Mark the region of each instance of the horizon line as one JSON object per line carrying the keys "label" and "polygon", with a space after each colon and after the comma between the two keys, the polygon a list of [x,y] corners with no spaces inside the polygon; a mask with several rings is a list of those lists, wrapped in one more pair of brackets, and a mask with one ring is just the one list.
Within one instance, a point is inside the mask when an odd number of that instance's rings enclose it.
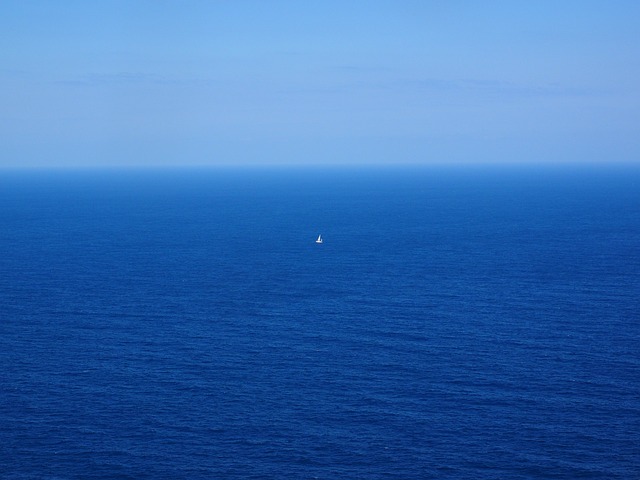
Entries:
{"label": "horizon line", "polygon": [[312,162],[305,163],[295,162],[252,162],[188,163],[130,163],[66,164],[30,164],[20,165],[14,164],[0,165],[0,171],[33,171],[38,170],[47,171],[88,171],[103,170],[107,171],[124,170],[192,170],[265,169],[280,169],[284,168],[297,169],[311,168],[316,169],[328,168],[333,169],[349,169],[390,168],[417,169],[437,167],[453,167],[457,168],[468,167],[495,167],[499,166],[508,168],[533,167],[640,167],[640,160],[627,160],[599,161],[591,160],[539,161],[530,161],[486,160],[479,161],[468,161],[460,160],[420,162]]}

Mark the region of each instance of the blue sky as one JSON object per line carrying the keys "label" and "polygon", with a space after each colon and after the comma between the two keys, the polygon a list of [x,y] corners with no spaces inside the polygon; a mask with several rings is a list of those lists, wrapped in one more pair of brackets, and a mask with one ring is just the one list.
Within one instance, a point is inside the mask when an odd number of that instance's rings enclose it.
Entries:
{"label": "blue sky", "polygon": [[165,0],[61,1],[17,0],[0,3],[0,166],[184,165],[237,164],[519,162],[640,162],[640,1],[414,1]]}

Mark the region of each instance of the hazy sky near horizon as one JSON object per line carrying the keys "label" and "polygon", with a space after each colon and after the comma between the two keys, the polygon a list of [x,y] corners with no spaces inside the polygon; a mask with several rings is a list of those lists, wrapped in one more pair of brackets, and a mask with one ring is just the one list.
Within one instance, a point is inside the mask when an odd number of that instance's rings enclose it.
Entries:
{"label": "hazy sky near horizon", "polygon": [[640,162],[640,2],[620,0],[506,1],[355,0],[351,1],[237,0],[116,0],[96,2],[77,0],[11,0],[0,3],[0,166],[141,165],[312,163],[574,162]]}

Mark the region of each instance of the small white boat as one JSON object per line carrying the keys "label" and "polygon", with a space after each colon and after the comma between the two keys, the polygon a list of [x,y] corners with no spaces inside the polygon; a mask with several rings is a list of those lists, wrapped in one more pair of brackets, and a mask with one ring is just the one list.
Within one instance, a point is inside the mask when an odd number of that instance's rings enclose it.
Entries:
{"label": "small white boat", "polygon": [[323,243],[323,239],[322,239],[321,235],[319,235],[315,243],[319,244]]}

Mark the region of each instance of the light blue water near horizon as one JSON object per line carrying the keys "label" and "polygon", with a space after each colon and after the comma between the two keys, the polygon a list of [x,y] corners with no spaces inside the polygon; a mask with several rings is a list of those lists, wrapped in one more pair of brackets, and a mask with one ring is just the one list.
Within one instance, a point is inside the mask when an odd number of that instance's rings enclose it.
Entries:
{"label": "light blue water near horizon", "polygon": [[[449,167],[354,169],[241,169],[90,171],[3,171],[0,181],[0,477],[13,479],[58,478],[639,478],[640,472],[640,167],[547,167]],[[320,232],[326,243],[314,244]]]}

